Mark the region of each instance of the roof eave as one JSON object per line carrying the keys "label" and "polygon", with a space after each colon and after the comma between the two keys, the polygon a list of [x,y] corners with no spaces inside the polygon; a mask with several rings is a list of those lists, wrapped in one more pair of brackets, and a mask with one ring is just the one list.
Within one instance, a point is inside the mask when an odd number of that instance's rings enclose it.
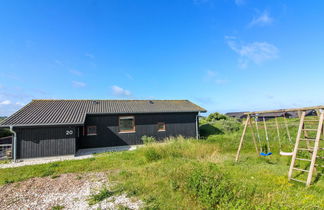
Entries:
{"label": "roof eave", "polygon": [[0,128],[9,128],[10,126],[17,127],[32,127],[49,126],[81,126],[85,124],[83,123],[50,123],[48,124],[20,124],[4,125],[0,125]]}

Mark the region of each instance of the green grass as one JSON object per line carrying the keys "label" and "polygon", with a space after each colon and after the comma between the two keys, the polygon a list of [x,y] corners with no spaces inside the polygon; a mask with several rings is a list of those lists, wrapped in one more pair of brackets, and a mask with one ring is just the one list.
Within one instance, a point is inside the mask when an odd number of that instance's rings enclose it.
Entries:
{"label": "green grass", "polygon": [[0,164],[6,164],[12,162],[9,160],[0,160]]}
{"label": "green grass", "polygon": [[94,194],[91,195],[88,201],[89,205],[93,205],[106,199],[107,198],[111,197],[111,196],[115,193],[111,191],[106,188],[102,188],[104,189],[101,189],[98,193]]}
{"label": "green grass", "polygon": [[313,187],[307,188],[300,184],[286,181],[290,161],[289,157],[280,157],[278,147],[273,139],[273,147],[274,155],[267,158],[258,158],[249,133],[243,147],[240,162],[234,163],[235,153],[240,136],[240,132],[222,135],[211,135],[205,140],[199,140],[178,138],[169,140],[165,143],[153,143],[133,151],[99,154],[90,159],[68,161],[32,166],[27,166],[16,168],[0,169],[0,185],[25,180],[32,177],[55,176],[65,173],[78,173],[94,171],[109,171],[109,180],[116,185],[111,189],[103,190],[93,196],[91,202],[95,203],[112,195],[112,192],[125,192],[130,196],[142,199],[148,209],[210,209],[214,208],[227,209],[324,209],[324,187],[323,178],[319,178]]}
{"label": "green grass", "polygon": [[52,210],[60,210],[64,209],[64,206],[58,205],[54,206],[53,205]]}

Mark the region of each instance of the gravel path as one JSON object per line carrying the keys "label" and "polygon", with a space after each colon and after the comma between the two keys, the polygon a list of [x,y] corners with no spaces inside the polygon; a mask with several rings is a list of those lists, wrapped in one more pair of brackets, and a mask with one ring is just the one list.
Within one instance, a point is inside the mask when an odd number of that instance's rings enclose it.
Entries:
{"label": "gravel path", "polygon": [[117,209],[120,205],[132,209],[139,209],[143,204],[143,202],[129,198],[124,194],[108,198],[92,206],[89,206],[88,201],[90,195],[96,193],[105,186],[109,188],[108,178],[104,172],[99,173],[69,174],[64,174],[56,178],[47,177],[41,178],[34,178],[24,181],[5,185],[0,187],[0,209],[5,209],[9,210],[14,209],[36,209],[34,210],[43,209],[51,209],[56,206],[61,206],[65,209],[76,209],[80,210],[93,209]]}
{"label": "gravel path", "polygon": [[33,165],[42,164],[59,161],[69,160],[73,160],[84,159],[93,157],[92,153],[88,155],[78,156],[63,156],[59,157],[43,158],[37,158],[28,160],[24,160],[16,163],[12,162],[4,164],[0,164],[0,168],[11,168],[24,166],[29,165]]}

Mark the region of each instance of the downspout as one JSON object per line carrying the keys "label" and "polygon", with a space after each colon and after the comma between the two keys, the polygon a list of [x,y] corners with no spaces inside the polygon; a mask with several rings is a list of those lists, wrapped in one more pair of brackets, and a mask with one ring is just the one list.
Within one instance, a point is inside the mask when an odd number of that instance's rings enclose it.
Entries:
{"label": "downspout", "polygon": [[14,126],[10,125],[10,130],[13,134],[14,135],[13,142],[13,151],[14,149],[13,154],[13,159],[15,163],[16,161],[16,149],[17,135],[15,131],[14,132],[13,127]]}
{"label": "downspout", "polygon": [[199,112],[196,117],[196,139],[199,139]]}

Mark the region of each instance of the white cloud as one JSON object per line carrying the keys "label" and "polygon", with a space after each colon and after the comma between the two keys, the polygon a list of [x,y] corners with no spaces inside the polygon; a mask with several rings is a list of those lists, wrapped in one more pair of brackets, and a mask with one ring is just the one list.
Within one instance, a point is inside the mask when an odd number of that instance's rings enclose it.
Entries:
{"label": "white cloud", "polygon": [[119,96],[130,96],[131,94],[131,92],[122,88],[118,86],[114,85],[113,87],[112,85],[112,91],[114,95]]}
{"label": "white cloud", "polygon": [[92,59],[96,57],[92,54],[90,53],[85,53],[85,56],[91,58]]}
{"label": "white cloud", "polygon": [[0,104],[1,105],[10,105],[11,103],[11,101],[9,100],[3,100],[5,101],[1,101]]}
{"label": "white cloud", "polygon": [[265,11],[259,15],[258,16],[253,18],[251,22],[249,23],[249,27],[258,26],[263,26],[271,24],[273,21],[273,19],[267,11]]}
{"label": "white cloud", "polygon": [[72,86],[76,88],[81,88],[86,86],[86,83],[77,81],[72,81]]}
{"label": "white cloud", "polygon": [[38,98],[51,98],[51,93],[45,92],[44,90],[38,89],[30,89],[18,87],[3,87],[0,91],[0,116],[9,116],[13,113],[15,112],[23,106],[28,103],[33,99]]}
{"label": "white cloud", "polygon": [[250,62],[252,62],[256,64],[260,64],[266,61],[271,60],[277,58],[279,53],[279,49],[275,46],[269,43],[265,42],[254,42],[245,44],[239,43],[237,42],[236,37],[227,36],[225,38],[229,47],[235,52],[239,55],[239,66],[242,68],[246,68]]}
{"label": "white cloud", "polygon": [[82,76],[83,74],[83,73],[77,70],[73,69],[69,71],[71,72],[70,73],[75,75],[78,76]]}

